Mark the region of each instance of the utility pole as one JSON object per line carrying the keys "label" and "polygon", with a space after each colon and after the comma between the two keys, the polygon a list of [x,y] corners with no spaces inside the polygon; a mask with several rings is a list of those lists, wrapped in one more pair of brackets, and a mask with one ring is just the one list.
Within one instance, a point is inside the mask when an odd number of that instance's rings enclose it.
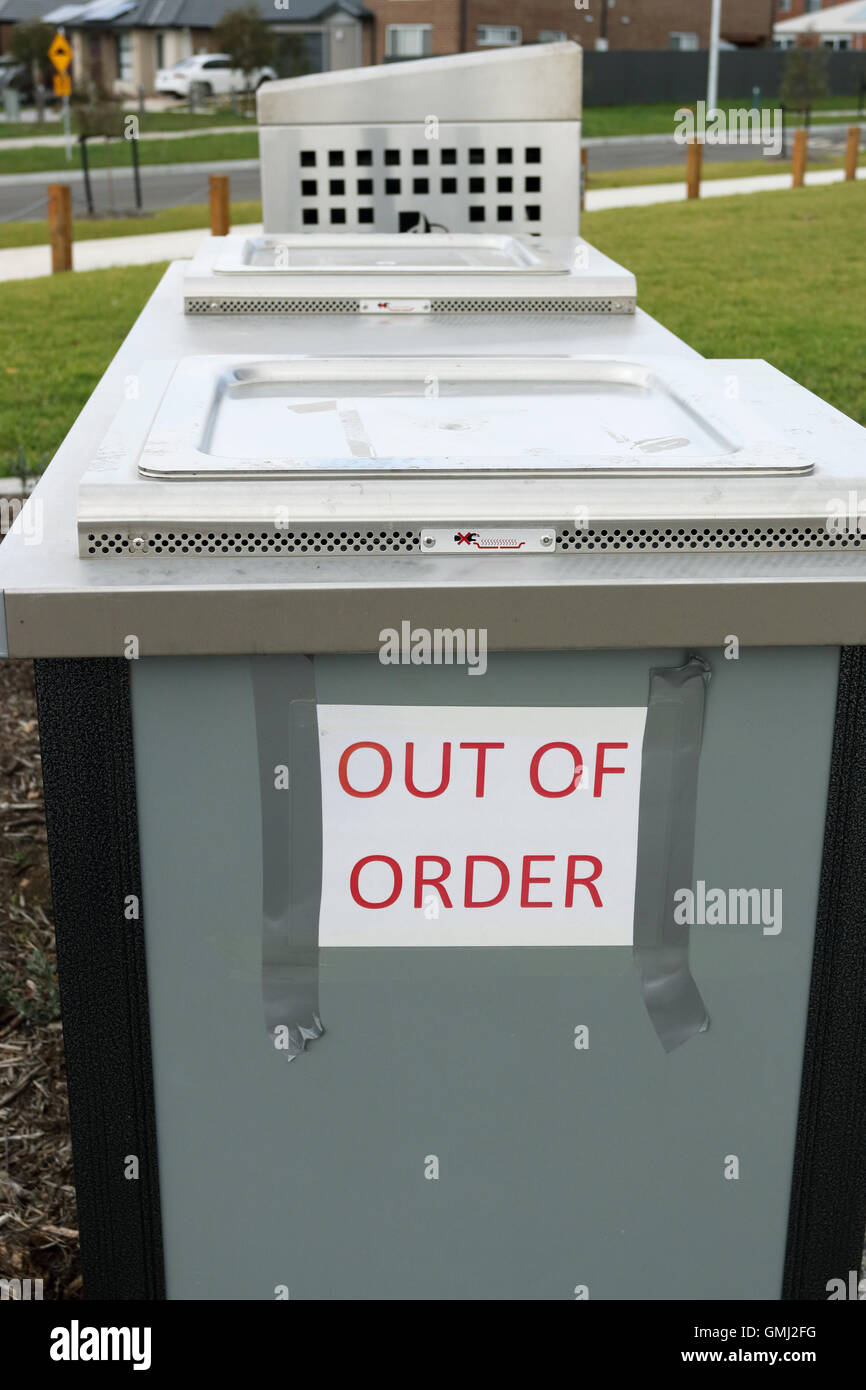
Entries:
{"label": "utility pole", "polygon": [[721,15],[721,0],[712,0],[712,10],[710,28],[709,61],[707,105],[707,111],[708,117],[717,108],[718,100],[719,54]]}

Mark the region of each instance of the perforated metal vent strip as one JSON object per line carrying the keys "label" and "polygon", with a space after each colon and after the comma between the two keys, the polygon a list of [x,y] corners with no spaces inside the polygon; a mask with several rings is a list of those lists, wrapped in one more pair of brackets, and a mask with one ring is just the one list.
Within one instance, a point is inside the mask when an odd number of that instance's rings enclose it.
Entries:
{"label": "perforated metal vent strip", "polygon": [[132,536],[117,532],[88,533],[86,550],[87,555],[154,554],[160,555],[291,554],[313,554],[402,553],[420,550],[420,530],[322,529],[313,530],[279,531],[274,529],[219,531],[170,530],[149,532],[139,531]]}
{"label": "perforated metal vent strip", "polygon": [[431,311],[445,313],[532,313],[536,312],[566,314],[633,314],[636,309],[636,299],[627,297],[595,298],[582,299],[577,297],[567,299],[551,298],[491,298],[466,299],[458,298],[440,298],[431,300]]}
{"label": "perforated metal vent strip", "polygon": [[309,299],[228,297],[219,299],[187,298],[185,302],[186,313],[192,315],[270,314],[288,313],[303,314],[356,313],[360,312],[360,301],[356,299]]}
{"label": "perforated metal vent strip", "polygon": [[768,551],[861,548],[866,542],[866,535],[852,534],[831,534],[818,523],[814,527],[806,526],[767,525],[743,527],[658,527],[606,528],[583,531],[561,531],[558,536],[558,549],[563,552],[658,551]]}
{"label": "perforated metal vent strip", "polygon": [[[431,311],[441,313],[508,313],[601,314],[626,315],[635,313],[636,300],[628,297],[580,299],[576,297],[565,299],[543,297],[523,298],[490,297],[486,298],[440,298],[431,300]],[[334,299],[246,298],[239,297],[215,300],[187,298],[186,313],[192,315],[222,315],[268,313],[324,314],[360,312],[360,301],[353,299]]]}
{"label": "perforated metal vent strip", "polygon": [[[324,528],[282,531],[271,529],[215,531],[172,530],[124,532],[91,532],[82,537],[82,553],[90,556],[142,554],[166,555],[285,554],[297,555],[421,553],[420,527],[404,529],[342,529]],[[724,552],[861,549],[866,545],[866,534],[830,534],[818,521],[813,525],[757,525],[741,527],[674,526],[603,528],[581,532],[564,529],[558,531],[558,553],[678,551]]]}

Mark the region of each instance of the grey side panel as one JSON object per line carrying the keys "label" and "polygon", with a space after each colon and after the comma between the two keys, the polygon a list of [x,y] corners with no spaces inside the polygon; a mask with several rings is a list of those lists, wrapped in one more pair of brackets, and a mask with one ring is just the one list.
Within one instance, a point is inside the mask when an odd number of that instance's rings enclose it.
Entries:
{"label": "grey side panel", "polygon": [[[133,709],[168,1297],[271,1300],[279,1283],[300,1300],[570,1299],[581,1282],[595,1299],[776,1299],[780,1296],[838,672],[837,650],[744,651],[738,663],[707,651],[714,669],[699,766],[694,873],[709,885],[784,889],[784,927],[776,937],[748,927],[693,929],[690,963],[714,1025],[701,1039],[666,1055],[640,999],[630,947],[568,950],[322,950],[319,999],[328,1032],[298,1063],[287,1067],[263,1032],[261,998],[261,823],[258,748],[248,660],[148,660],[133,664]],[[487,677],[473,680],[454,668],[387,668],[364,657],[315,658],[319,702],[644,705],[649,666],[675,666],[683,657],[676,651],[491,656]],[[574,1049],[576,1026],[589,1028],[589,1049]],[[739,1158],[739,1180],[724,1180],[728,1155]],[[424,1178],[427,1157],[439,1157],[439,1180]]]}

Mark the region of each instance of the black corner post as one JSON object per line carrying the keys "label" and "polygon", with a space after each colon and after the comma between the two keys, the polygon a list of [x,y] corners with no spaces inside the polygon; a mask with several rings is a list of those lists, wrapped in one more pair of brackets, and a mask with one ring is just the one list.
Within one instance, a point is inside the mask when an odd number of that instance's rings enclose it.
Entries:
{"label": "black corner post", "polygon": [[157,1300],[165,1297],[153,1084],[138,843],[129,671],[124,659],[54,659],[35,662],[51,873],[85,1293],[87,1299]]}
{"label": "black corner post", "polygon": [[851,1272],[860,1270],[866,1224],[866,647],[842,649],[817,922],[801,1086],[800,1107],[792,1186],[783,1299],[826,1301],[830,1280],[850,1281]]}

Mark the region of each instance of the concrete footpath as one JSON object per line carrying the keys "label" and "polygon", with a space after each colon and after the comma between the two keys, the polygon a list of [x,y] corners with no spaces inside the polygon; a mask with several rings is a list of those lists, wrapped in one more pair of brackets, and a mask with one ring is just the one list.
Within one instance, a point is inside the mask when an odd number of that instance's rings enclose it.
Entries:
{"label": "concrete footpath", "polygon": [[[208,232],[205,228],[168,233],[139,235],[78,241],[73,245],[73,264],[75,272],[145,264],[189,258],[195,254]],[[0,250],[0,282],[42,277],[51,273],[50,248],[46,245]],[[233,232],[244,234],[259,234],[262,230],[261,225],[251,224],[233,227]]]}
{"label": "concrete footpath", "polygon": [[[73,250],[74,270],[79,271],[145,264],[192,257],[206,234],[205,228],[185,231],[77,241]],[[597,211],[685,201],[686,183],[677,183],[588,191],[587,211]],[[47,245],[0,250],[0,281],[36,278],[50,273],[50,251]],[[792,192],[790,172],[756,177],[707,180],[702,184],[702,198],[714,198],[787,189]],[[807,186],[821,186],[840,182],[845,178],[842,169],[807,173]],[[234,227],[236,233],[255,234],[263,230],[257,224]],[[858,171],[858,178],[866,179],[865,168]]]}

